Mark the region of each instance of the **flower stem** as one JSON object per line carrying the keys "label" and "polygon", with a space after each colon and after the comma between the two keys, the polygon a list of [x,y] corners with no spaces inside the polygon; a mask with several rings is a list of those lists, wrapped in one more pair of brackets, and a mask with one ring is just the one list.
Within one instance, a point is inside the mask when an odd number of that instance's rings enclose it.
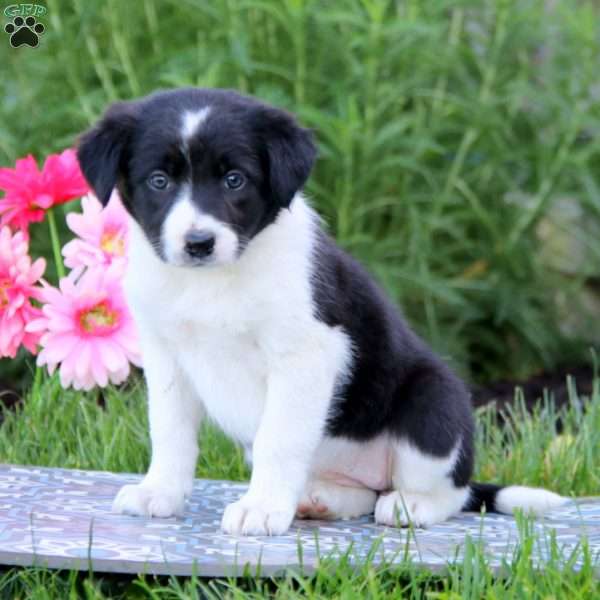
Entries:
{"label": "flower stem", "polygon": [[52,246],[56,268],[59,279],[65,276],[65,270],[62,258],[60,240],[52,207],[47,212],[48,221]]}
{"label": "flower stem", "polygon": [[32,394],[36,396],[39,392],[41,386],[42,380],[44,376],[43,367],[37,366],[36,364],[34,375],[34,379],[32,389]]}

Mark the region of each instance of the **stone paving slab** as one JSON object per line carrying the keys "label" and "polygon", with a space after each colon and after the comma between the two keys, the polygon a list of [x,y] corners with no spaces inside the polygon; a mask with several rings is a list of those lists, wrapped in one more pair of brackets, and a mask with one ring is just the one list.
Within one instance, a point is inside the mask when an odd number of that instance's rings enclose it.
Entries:
{"label": "stone paving slab", "polygon": [[[139,481],[140,475],[7,465],[0,465],[0,565],[34,565],[105,572],[215,576],[238,575],[247,567],[268,576],[291,567],[302,568],[304,572],[312,572],[321,557],[343,553],[351,547],[350,558],[359,562],[375,547],[373,562],[389,561],[400,562],[409,557],[414,563],[438,570],[461,558],[467,537],[483,547],[492,567],[501,568],[503,558],[510,557],[519,541],[519,527],[514,518],[506,515],[464,513],[442,524],[426,529],[399,529],[376,526],[371,517],[339,521],[296,520],[287,535],[271,537],[237,537],[220,532],[220,520],[225,505],[243,495],[247,484],[197,479],[183,518],[152,519],[112,514],[110,509],[113,498],[122,485]],[[564,556],[575,552],[584,536],[594,557],[600,557],[600,497],[575,500],[537,520],[533,523],[537,536],[533,558],[542,568],[550,553],[550,539],[553,531]]]}

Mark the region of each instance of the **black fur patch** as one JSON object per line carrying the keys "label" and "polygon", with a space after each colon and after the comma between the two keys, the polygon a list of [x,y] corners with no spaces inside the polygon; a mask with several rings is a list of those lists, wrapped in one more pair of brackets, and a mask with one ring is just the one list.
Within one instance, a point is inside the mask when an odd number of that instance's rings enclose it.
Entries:
{"label": "black fur patch", "polygon": [[469,499],[462,509],[464,511],[474,511],[478,512],[483,508],[489,513],[498,512],[496,505],[496,499],[499,491],[503,489],[501,485],[470,482],[471,493]]}
{"label": "black fur patch", "polygon": [[463,383],[411,330],[398,310],[361,265],[342,250],[324,232],[319,232],[314,256],[313,291],[318,318],[331,326],[341,326],[353,342],[354,360],[347,379],[338,391],[327,426],[327,433],[332,436],[342,436],[359,441],[366,441],[382,433],[387,433],[410,440],[421,451],[436,457],[445,457],[462,440],[459,458],[452,474],[455,485],[460,488],[468,483],[473,465],[473,418],[469,395]]}

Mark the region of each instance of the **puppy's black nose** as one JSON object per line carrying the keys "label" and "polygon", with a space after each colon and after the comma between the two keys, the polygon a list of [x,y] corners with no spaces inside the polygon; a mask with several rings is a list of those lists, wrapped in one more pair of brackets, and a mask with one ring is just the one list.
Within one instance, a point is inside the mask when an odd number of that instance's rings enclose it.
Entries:
{"label": "puppy's black nose", "polygon": [[185,245],[185,251],[191,256],[195,258],[202,258],[208,256],[213,252],[215,241],[215,237],[212,232],[205,230],[192,230],[186,234],[184,239]]}

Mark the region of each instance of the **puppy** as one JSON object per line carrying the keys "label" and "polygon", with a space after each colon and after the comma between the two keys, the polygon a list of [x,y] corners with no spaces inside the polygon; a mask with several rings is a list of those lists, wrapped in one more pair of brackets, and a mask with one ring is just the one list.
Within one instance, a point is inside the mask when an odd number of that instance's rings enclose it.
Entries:
{"label": "puppy", "polygon": [[114,501],[115,512],[160,517],[181,514],[192,487],[197,457],[197,433],[202,419],[207,415],[244,448],[253,471],[247,493],[225,509],[221,529],[231,534],[272,535],[285,533],[294,517],[342,519],[372,513],[379,524],[429,526],[464,510],[512,511],[516,506],[540,512],[564,502],[562,497],[545,490],[469,483],[473,466],[473,415],[466,387],[408,326],[398,310],[360,264],[334,244],[301,192],[317,154],[311,135],[287,113],[231,91],[212,89],[182,89],[157,93],[137,101],[114,104],[96,126],[83,135],[77,151],[82,170],[101,202],[106,203],[115,185],[130,216],[130,254],[124,289],[139,330],[148,390],[152,460],[142,484],[124,486]]}

